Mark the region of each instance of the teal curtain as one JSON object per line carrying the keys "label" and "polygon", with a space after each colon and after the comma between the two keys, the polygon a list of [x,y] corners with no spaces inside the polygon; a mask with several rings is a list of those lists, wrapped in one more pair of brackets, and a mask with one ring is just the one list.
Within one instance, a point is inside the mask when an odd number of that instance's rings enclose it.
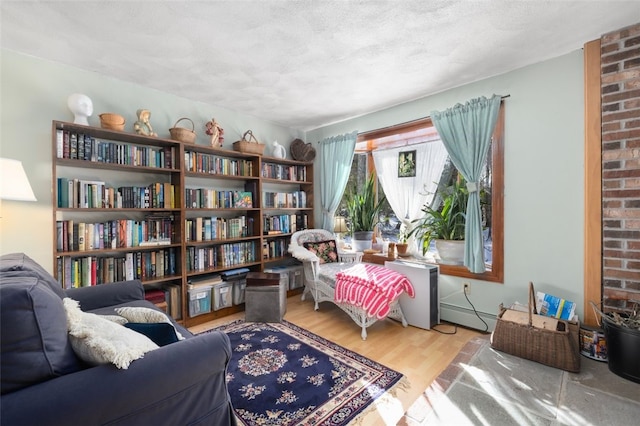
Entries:
{"label": "teal curtain", "polygon": [[478,183],[491,141],[492,135],[498,118],[501,96],[494,95],[489,99],[482,97],[470,100],[464,104],[459,104],[442,112],[435,111],[431,113],[432,120],[445,146],[454,165],[466,180],[469,193],[466,215],[465,240],[465,253],[464,264],[472,273],[480,273],[485,271],[481,214]]}
{"label": "teal curtain", "polygon": [[320,168],[320,190],[322,217],[322,228],[333,233],[334,223],[334,214],[339,205],[341,199],[347,184],[350,173],[357,137],[357,131],[324,139],[321,143]]}

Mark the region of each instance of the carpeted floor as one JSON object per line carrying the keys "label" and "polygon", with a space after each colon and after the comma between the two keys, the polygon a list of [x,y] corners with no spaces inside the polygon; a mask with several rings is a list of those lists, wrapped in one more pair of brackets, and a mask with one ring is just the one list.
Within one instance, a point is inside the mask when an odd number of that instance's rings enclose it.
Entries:
{"label": "carpeted floor", "polygon": [[361,417],[374,402],[377,409],[384,405],[386,399],[391,400],[396,386],[404,383],[403,375],[286,321],[279,323],[245,323],[242,319],[216,328],[226,333],[230,337],[233,353],[227,376],[227,383],[236,415],[242,425],[297,425],[302,424],[325,425],[347,425]]}
{"label": "carpeted floor", "polygon": [[398,424],[403,425],[570,425],[582,426],[597,425],[637,425],[640,417],[640,385],[617,376],[609,371],[606,363],[582,357],[580,374],[570,373],[543,365],[494,350],[490,347],[488,335],[472,339],[453,361],[412,406]]}

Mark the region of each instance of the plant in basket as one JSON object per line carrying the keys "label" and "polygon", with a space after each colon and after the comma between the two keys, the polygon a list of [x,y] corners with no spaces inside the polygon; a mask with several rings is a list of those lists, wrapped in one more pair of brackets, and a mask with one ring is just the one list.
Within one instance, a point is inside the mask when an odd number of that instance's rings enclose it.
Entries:
{"label": "plant in basket", "polygon": [[604,313],[599,310],[593,302],[591,302],[593,308],[601,316],[607,348],[608,366],[610,371],[619,376],[640,384],[640,363],[637,362],[640,357],[640,313],[638,309],[640,301],[632,301],[634,304],[630,312],[624,313],[612,312]]}

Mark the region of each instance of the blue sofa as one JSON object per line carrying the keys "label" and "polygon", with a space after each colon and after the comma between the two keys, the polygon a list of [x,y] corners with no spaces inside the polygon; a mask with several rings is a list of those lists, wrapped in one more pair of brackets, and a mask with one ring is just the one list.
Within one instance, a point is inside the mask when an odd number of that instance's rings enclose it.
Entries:
{"label": "blue sofa", "polygon": [[114,314],[114,308],[126,306],[157,308],[144,299],[143,285],[138,281],[115,283],[64,291],[52,276],[26,255],[18,253],[0,256],[0,306],[1,370],[0,423],[7,426],[36,425],[236,425],[225,378],[231,350],[228,337],[223,332],[213,332],[195,336],[172,320],[175,327],[185,339],[152,350],[130,364],[127,369],[119,369],[112,364],[88,365],[78,358],[72,348],[68,337],[66,317],[62,299],[68,297],[78,301],[83,311],[101,314]]}

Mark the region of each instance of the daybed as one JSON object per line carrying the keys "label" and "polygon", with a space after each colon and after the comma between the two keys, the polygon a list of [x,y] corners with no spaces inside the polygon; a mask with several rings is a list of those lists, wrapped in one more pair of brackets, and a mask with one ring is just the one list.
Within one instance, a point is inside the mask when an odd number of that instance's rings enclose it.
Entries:
{"label": "daybed", "polygon": [[[336,274],[351,268],[361,261],[362,253],[336,251],[335,256],[332,252],[329,258],[319,259],[325,255],[318,253],[316,249],[309,250],[305,245],[315,246],[322,243],[335,244],[334,235],[323,229],[309,229],[295,232],[292,236],[288,251],[297,259],[303,263],[304,279],[304,288],[302,296],[302,301],[309,295],[313,297],[315,304],[315,310],[319,310],[319,302],[328,301],[333,303],[349,315],[357,325],[361,327],[361,336],[364,341],[367,337],[367,328],[380,319],[378,316],[370,316],[365,308],[359,303],[348,303],[336,300]],[[388,314],[384,316],[400,321],[404,327],[408,326],[397,299],[390,304]]]}
{"label": "daybed", "polygon": [[[48,272],[26,255],[17,253],[0,256],[0,296],[1,372],[0,423],[7,426],[28,425],[236,425],[225,379],[227,366],[231,355],[230,341],[224,333],[214,332],[194,336],[187,330],[165,315],[144,299],[144,290],[140,281],[107,284],[64,291]],[[76,353],[79,335],[71,335],[68,330],[70,303],[78,317],[95,321],[101,332],[112,327],[115,335],[108,342],[116,341],[121,329],[135,339],[147,340],[144,335],[104,318],[80,312],[75,299],[83,310],[104,315],[116,313],[116,307],[144,313],[150,318],[161,316],[165,322],[155,324],[140,319],[136,324],[170,331],[176,339],[178,332],[185,339],[150,349],[139,358],[127,361],[127,368],[119,368],[113,363],[90,364]],[[111,351],[121,361],[131,340],[127,340],[122,351]]]}

